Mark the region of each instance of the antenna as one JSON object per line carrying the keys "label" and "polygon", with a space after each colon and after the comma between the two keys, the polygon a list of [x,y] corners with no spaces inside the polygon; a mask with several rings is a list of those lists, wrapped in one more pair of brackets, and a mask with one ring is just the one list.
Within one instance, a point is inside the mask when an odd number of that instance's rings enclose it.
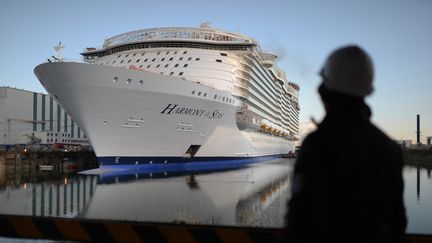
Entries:
{"label": "antenna", "polygon": [[61,45],[61,40],[58,45],[59,46],[55,46],[53,47],[56,52],[57,52],[57,56],[56,60],[58,61],[62,61],[61,54],[61,49],[65,48],[66,47]]}

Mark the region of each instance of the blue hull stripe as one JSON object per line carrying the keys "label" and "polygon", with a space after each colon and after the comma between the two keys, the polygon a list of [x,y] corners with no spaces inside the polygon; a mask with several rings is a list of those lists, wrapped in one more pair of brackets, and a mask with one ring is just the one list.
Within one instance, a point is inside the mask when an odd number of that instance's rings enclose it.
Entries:
{"label": "blue hull stripe", "polygon": [[195,157],[191,158],[175,157],[98,157],[99,164],[102,168],[123,169],[150,169],[154,171],[192,170],[191,171],[203,169],[214,169],[231,167],[235,167],[251,163],[254,163],[278,158],[282,155],[266,155],[268,156],[244,157]]}

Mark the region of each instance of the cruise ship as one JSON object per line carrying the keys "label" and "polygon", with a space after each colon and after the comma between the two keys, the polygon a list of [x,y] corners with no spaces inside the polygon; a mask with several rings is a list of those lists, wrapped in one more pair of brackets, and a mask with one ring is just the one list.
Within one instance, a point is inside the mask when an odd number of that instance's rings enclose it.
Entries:
{"label": "cruise ship", "polygon": [[286,75],[277,65],[278,55],[263,50],[257,41],[247,36],[214,28],[208,22],[194,28],[172,27],[143,29],[122,34],[106,39],[100,48],[87,48],[82,52],[83,62],[70,62],[57,58],[37,66],[34,72],[49,94],[57,100],[85,132],[91,143],[101,166],[135,166],[159,168],[173,167],[186,168],[190,166],[218,166],[224,164],[240,164],[262,161],[275,158],[293,151],[294,141],[298,139],[299,127],[299,86],[288,79]]}

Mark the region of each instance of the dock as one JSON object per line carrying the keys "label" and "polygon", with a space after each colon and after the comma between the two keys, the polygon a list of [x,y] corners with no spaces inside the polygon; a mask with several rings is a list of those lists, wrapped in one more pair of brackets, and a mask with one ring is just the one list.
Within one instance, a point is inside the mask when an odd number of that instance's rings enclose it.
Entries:
{"label": "dock", "polygon": [[4,169],[10,171],[11,169],[24,171],[42,169],[48,170],[49,169],[58,170],[56,171],[71,169],[78,170],[81,168],[94,168],[98,167],[97,159],[93,151],[37,151],[17,150],[12,151],[0,151],[0,169],[4,167]]}
{"label": "dock", "polygon": [[[55,218],[0,215],[0,236],[4,237],[34,239],[67,240],[87,242],[158,242],[183,243],[188,242],[195,243],[218,242],[227,243],[234,242],[259,243],[282,242],[284,229],[270,228],[234,227],[222,226],[196,225],[144,222],[117,221],[109,220],[94,220],[74,218]],[[412,234],[407,234],[406,237],[409,242],[416,243],[425,243],[432,242],[432,237],[428,235]]]}

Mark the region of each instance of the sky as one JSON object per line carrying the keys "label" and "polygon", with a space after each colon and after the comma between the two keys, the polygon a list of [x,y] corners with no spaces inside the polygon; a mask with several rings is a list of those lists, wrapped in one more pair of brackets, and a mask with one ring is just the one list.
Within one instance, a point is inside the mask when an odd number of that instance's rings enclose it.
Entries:
{"label": "sky", "polygon": [[364,48],[373,59],[375,70],[374,86],[375,92],[366,100],[373,110],[372,121],[394,139],[412,139],[415,143],[416,131],[416,115],[421,114],[422,140],[424,144],[427,136],[432,136],[432,0],[366,0],[358,1],[334,0],[320,1],[304,0],[230,1],[226,0],[210,1],[173,1],[169,0],[147,1],[76,0],[72,1],[25,0],[2,0],[0,10],[1,51],[0,66],[0,86],[8,86],[46,93],[33,74],[34,67],[43,62],[49,57],[56,54],[53,48],[60,40],[65,47],[62,52],[62,57],[72,61],[81,59],[79,54],[86,47],[101,47],[105,38],[134,30],[157,27],[177,26],[182,27],[197,27],[203,22],[210,21],[213,27],[250,36],[258,41],[263,49],[279,54],[278,64],[286,73],[290,81],[300,84],[300,120],[303,127],[310,127],[311,116],[319,121],[324,117],[325,113],[316,90],[321,81],[318,73],[328,55],[336,48],[349,44],[356,44]]}

